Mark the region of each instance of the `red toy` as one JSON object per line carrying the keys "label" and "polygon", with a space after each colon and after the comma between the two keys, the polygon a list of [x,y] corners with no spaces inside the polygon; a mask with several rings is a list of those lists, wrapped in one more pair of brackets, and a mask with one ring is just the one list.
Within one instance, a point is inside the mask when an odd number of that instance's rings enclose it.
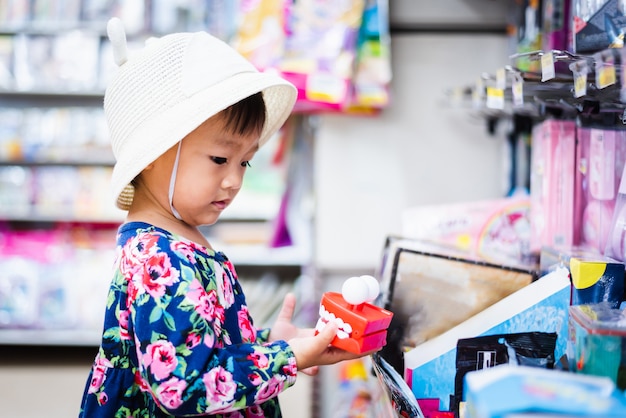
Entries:
{"label": "red toy", "polygon": [[330,344],[350,352],[358,354],[382,348],[386,343],[387,329],[394,313],[369,303],[378,296],[379,290],[378,280],[371,276],[361,276],[348,278],[343,285],[341,294],[336,292],[327,292],[323,294],[320,306],[320,317],[316,326],[316,333],[320,332],[329,321],[337,322],[339,329],[336,336]]}

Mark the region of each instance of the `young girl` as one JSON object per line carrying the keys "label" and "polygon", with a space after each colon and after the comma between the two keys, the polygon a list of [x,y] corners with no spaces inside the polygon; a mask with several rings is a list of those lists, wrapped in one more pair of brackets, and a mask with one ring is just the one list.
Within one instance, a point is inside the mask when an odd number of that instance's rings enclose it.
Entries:
{"label": "young girl", "polygon": [[293,294],[286,297],[273,329],[258,330],[254,327],[234,267],[224,253],[214,250],[197,227],[214,223],[240,190],[243,177],[258,149],[280,128],[290,113],[296,98],[295,87],[276,76],[260,73],[226,44],[203,32],[174,34],[149,41],[143,50],[129,58],[123,28],[119,19],[113,19],[107,27],[118,69],[105,94],[104,106],[116,161],[111,181],[117,206],[129,212],[124,224],[119,227],[114,274],[107,300],[102,341],[85,388],[80,417],[152,417],[206,415],[224,417],[280,417],[277,395],[295,383],[298,370],[313,374],[318,367],[358,356],[329,346],[338,328],[329,325],[316,337],[312,329],[299,330],[291,322],[295,301]]}

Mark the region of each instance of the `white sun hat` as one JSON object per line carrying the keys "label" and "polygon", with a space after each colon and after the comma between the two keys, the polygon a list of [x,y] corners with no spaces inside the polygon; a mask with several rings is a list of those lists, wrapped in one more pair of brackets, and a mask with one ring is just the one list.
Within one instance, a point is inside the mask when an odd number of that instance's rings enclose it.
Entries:
{"label": "white sun hat", "polygon": [[205,32],[177,33],[149,40],[143,49],[128,57],[126,38],[122,22],[116,17],[109,21],[107,29],[118,68],[106,90],[104,98],[104,109],[110,133],[112,148],[116,161],[113,171],[111,183],[114,199],[119,209],[128,210],[132,202],[134,191],[131,181],[145,168],[210,117],[251,95],[262,92],[266,108],[266,120],[259,139],[259,145],[263,145],[284,123],[290,114],[296,101],[297,91],[293,85],[276,75],[260,72],[229,45]]}

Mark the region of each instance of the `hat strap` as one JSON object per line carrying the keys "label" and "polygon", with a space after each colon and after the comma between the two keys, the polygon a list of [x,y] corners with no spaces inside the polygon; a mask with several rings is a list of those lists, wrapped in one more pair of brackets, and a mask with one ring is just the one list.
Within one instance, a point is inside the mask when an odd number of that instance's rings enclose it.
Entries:
{"label": "hat strap", "polygon": [[177,219],[182,221],[182,218],[176,209],[174,208],[173,203],[174,188],[176,180],[180,154],[182,139],[178,144],[177,152],[170,179],[169,189],[168,193],[169,201],[170,208],[172,213]]}

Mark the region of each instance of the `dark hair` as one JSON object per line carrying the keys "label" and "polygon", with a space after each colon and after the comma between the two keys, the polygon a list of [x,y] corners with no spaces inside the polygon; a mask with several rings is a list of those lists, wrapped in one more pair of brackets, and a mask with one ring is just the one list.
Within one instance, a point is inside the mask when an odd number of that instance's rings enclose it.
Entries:
{"label": "dark hair", "polygon": [[266,107],[263,98],[263,94],[259,92],[242,100],[227,108],[223,112],[225,120],[225,128],[232,133],[241,135],[253,133],[260,133],[264,126],[266,118]]}

